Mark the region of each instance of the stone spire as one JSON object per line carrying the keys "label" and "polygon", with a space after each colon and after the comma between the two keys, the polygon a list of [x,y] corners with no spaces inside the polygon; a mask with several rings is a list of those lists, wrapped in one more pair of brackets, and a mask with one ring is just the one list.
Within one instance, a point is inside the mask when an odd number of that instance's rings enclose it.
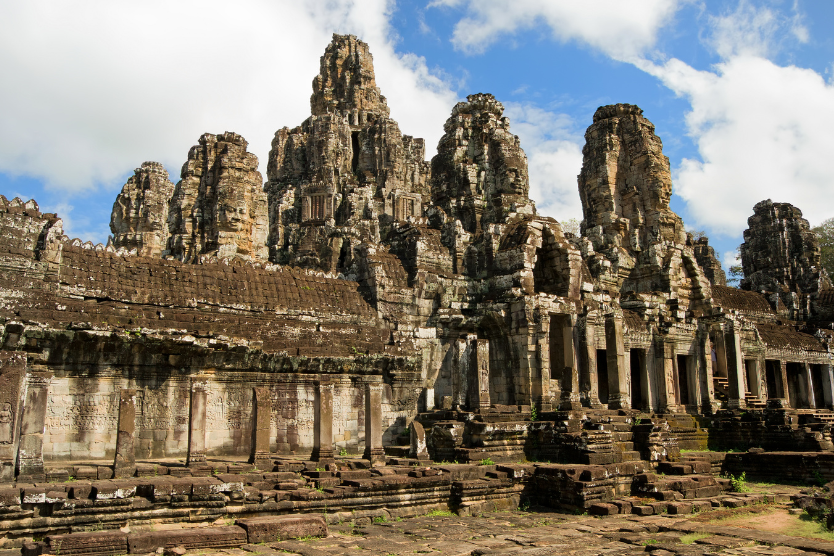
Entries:
{"label": "stone spire", "polygon": [[351,35],[341,35],[335,34],[320,60],[320,73],[313,79],[313,93],[310,101],[312,115],[319,116],[329,113],[349,113],[356,116],[358,120],[364,122],[368,113],[384,117],[389,117],[389,110],[384,96],[376,85],[373,64],[373,58],[366,43]]}
{"label": "stone spire", "polygon": [[168,173],[159,162],[144,162],[127,181],[114,203],[111,215],[110,229],[113,234],[113,247],[136,251],[140,256],[160,256],[166,248],[168,236],[167,218],[169,201],[175,186],[169,179]]}
{"label": "stone spire", "polygon": [[197,145],[191,148],[169,206],[168,219],[170,233],[169,252],[174,258],[187,262],[195,262],[204,256],[223,259],[240,258],[251,260],[267,260],[266,236],[268,230],[266,196],[262,189],[262,178],[257,169],[258,158],[246,150],[248,143],[238,134],[227,132],[219,135],[204,134]]}
{"label": "stone spire", "polygon": [[393,222],[422,214],[423,197],[428,195],[429,167],[425,160],[425,141],[402,134],[396,121],[390,118],[385,100],[375,82],[372,57],[367,44],[350,35],[334,35],[321,60],[320,74],[314,79],[311,100],[311,116],[295,129],[283,128],[277,131],[273,140],[267,168],[270,230],[269,234],[270,258],[275,262],[335,271],[352,247],[361,243],[377,243],[384,237]]}
{"label": "stone spire", "polygon": [[511,134],[509,118],[503,116],[503,105],[490,94],[475,94],[467,96],[467,101],[458,103],[444,125],[445,133],[438,145],[438,153],[432,160],[432,196],[435,204],[443,208],[450,217],[460,220],[467,231],[473,232],[481,226],[481,220],[498,221],[508,212],[535,212],[528,198],[529,188],[527,158],[516,135]]}
{"label": "stone spire", "polygon": [[584,216],[583,233],[590,271],[598,278],[603,289],[613,293],[630,291],[635,293],[662,292],[668,294],[668,299],[683,298],[701,299],[709,294],[709,283],[695,258],[692,246],[686,246],[686,234],[682,219],[669,208],[672,186],[669,160],[662,152],[662,142],[654,132],[654,126],[636,105],[617,104],[598,108],[585,135],[586,143],[583,149],[583,165],[578,181]]}
{"label": "stone spire", "polygon": [[820,263],[820,251],[819,242],[806,219],[802,218],[801,210],[788,203],[774,203],[770,199],[757,203],[754,207],[754,213],[748,220],[748,229],[744,231],[744,242],[740,248],[744,278],[741,283],[741,289],[781,293],[788,292],[803,294],[815,293],[830,286],[830,280]]}

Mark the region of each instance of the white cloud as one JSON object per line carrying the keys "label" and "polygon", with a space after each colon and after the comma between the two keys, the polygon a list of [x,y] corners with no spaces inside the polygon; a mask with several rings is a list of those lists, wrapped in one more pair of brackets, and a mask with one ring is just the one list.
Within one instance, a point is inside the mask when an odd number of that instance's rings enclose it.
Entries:
{"label": "white cloud", "polygon": [[582,166],[582,137],[572,132],[573,123],[569,116],[548,111],[529,103],[515,103],[509,102],[505,104],[505,115],[511,119],[511,131],[520,137],[521,145],[528,157],[530,184],[530,197],[536,201],[537,209],[540,214],[553,217],[560,221],[574,218],[582,220],[581,202],[578,193],[577,178]]}
{"label": "white cloud", "polygon": [[834,172],[828,159],[834,150],[834,86],[813,70],[792,66],[779,66],[765,57],[778,37],[772,26],[785,27],[786,23],[773,23],[777,18],[744,5],[732,15],[717,19],[713,43],[724,59],[710,71],[699,71],[675,58],[658,65],[643,60],[637,66],[657,77],[678,95],[688,99],[692,109],[686,115],[687,128],[698,148],[700,159],[684,159],[676,170],[675,191],[685,199],[697,226],[705,226],[712,234],[737,235],[743,231],[754,204],[764,199],[791,203],[800,208],[810,221],[819,221],[833,214],[829,200],[834,189]]}
{"label": "white cloud", "polygon": [[456,24],[452,40],[456,48],[471,53],[481,53],[502,35],[510,35],[542,23],[550,27],[556,39],[563,42],[577,41],[597,49],[615,59],[628,60],[640,55],[654,46],[659,30],[672,20],[678,6],[678,0],[596,0],[592,2],[582,2],[542,0],[436,0],[428,6],[460,7],[464,3],[467,15]]}
{"label": "white cloud", "polygon": [[214,0],[172,2],[157,0],[131,3],[91,0],[85,2],[33,1],[0,3],[0,104],[0,172],[42,178],[50,188],[72,192],[92,189],[100,185],[114,193],[121,187],[120,177],[146,160],[163,161],[175,181],[189,149],[204,132],[238,131],[250,142],[250,150],[259,156],[262,173],[273,134],[279,127],[299,125],[309,114],[310,83],[319,70],[319,59],[333,31],[355,33],[371,45],[379,84],[403,133],[426,138],[431,154],[456,97],[444,81],[431,73],[422,57],[398,53],[388,19],[389,0],[318,0],[310,2],[247,0],[232,3]]}

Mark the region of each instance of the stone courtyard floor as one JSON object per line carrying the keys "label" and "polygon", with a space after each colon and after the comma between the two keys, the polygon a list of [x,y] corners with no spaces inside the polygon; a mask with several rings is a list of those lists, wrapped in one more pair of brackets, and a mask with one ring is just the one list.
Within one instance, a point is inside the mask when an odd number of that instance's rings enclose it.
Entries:
{"label": "stone courtyard floor", "polygon": [[[790,512],[787,505],[763,506],[681,517],[661,515],[645,517],[627,516],[597,517],[540,511],[493,512],[479,516],[461,517],[441,512],[419,517],[357,525],[347,523],[331,524],[329,537],[295,540],[244,546],[239,549],[187,552],[194,555],[263,556],[292,554],[306,556],[349,555],[373,556],[428,555],[469,556],[514,554],[519,556],[623,554],[648,554],[652,556],[738,555],[777,555],[834,554],[834,535],[824,532],[819,524]],[[794,535],[817,535],[831,540]],[[791,532],[786,535],[775,531]]]}

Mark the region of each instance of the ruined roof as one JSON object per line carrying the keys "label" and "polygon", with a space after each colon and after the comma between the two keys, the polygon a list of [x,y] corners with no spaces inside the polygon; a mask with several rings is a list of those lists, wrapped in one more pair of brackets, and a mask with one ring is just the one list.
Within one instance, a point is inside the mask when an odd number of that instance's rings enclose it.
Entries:
{"label": "ruined roof", "polygon": [[714,285],[712,288],[712,295],[715,305],[727,309],[749,312],[772,314],[774,312],[770,304],[762,294],[726,286]]}
{"label": "ruined roof", "polygon": [[623,320],[625,325],[628,329],[633,331],[640,330],[645,330],[646,324],[640,314],[629,310],[623,309]]}
{"label": "ruined roof", "polygon": [[815,336],[806,333],[800,332],[791,327],[782,325],[770,324],[757,324],[756,327],[764,343],[769,347],[798,350],[824,352],[828,351]]}

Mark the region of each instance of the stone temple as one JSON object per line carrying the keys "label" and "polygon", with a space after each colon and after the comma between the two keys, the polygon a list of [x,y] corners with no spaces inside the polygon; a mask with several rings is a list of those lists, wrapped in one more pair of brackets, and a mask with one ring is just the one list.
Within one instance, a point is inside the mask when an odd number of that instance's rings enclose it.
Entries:
{"label": "stone temple", "polygon": [[819,245],[798,207],[766,200],[753,207],[741,250],[745,278],[738,289],[729,286],[707,238],[694,239],[669,206],[673,181],[660,138],[640,108],[625,103],[598,108],[586,133],[578,189],[584,211],[580,237],[567,233],[555,219],[538,215],[529,193],[527,158],[498,99],[477,93],[452,107],[434,157],[427,163],[425,141],[402,133],[377,85],[368,45],[352,36],[333,35],[314,80],[308,119],[276,131],[263,175],[244,138],[233,132],[203,134],[188,153],[176,184],[162,164],[145,161],[125,184],[113,205],[110,243],[95,245],[65,236],[59,216],[40,212],[36,203],[0,197],[0,531],[8,546],[24,545],[24,553],[114,554],[154,552],[163,542],[124,530],[124,524],[153,521],[212,523],[229,515],[239,523],[173,543],[189,547],[228,548],[323,527],[351,516],[410,516],[440,508],[464,515],[530,504],[622,514],[629,496],[651,497],[666,505],[719,496],[730,487],[717,473],[749,470],[801,480],[817,474],[834,480],[832,341],[834,337],[834,287],[821,265]]}

